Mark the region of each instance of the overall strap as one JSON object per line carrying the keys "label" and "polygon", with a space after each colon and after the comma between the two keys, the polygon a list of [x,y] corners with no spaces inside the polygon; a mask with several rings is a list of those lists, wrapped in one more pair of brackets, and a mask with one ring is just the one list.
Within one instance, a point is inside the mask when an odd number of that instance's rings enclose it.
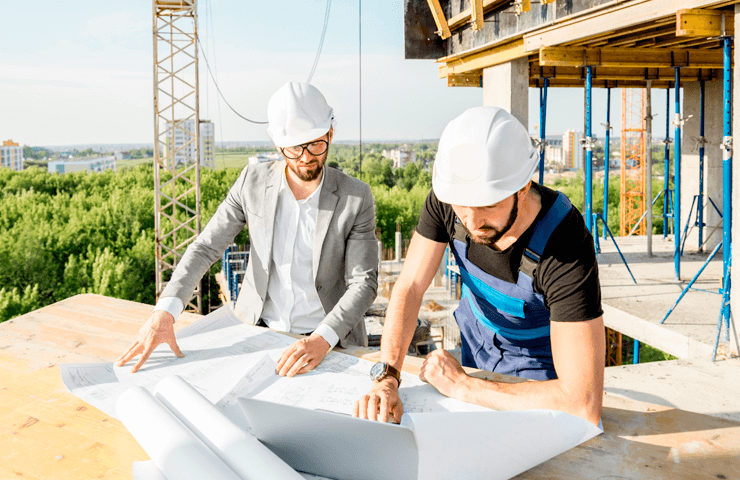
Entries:
{"label": "overall strap", "polygon": [[[519,270],[532,278],[541,256],[550,237],[553,232],[564,219],[572,209],[572,205],[566,195],[558,191],[556,200],[542,219],[538,220],[535,224],[533,233],[528,245],[523,252]],[[455,222],[454,239],[468,245],[468,239],[466,230],[456,217]]]}
{"label": "overall strap", "polygon": [[555,201],[543,218],[535,223],[534,229],[528,245],[523,252],[519,270],[527,275],[531,278],[534,278],[534,272],[540,260],[540,258],[550,237],[559,224],[561,223],[572,209],[572,205],[566,195],[559,191]]}

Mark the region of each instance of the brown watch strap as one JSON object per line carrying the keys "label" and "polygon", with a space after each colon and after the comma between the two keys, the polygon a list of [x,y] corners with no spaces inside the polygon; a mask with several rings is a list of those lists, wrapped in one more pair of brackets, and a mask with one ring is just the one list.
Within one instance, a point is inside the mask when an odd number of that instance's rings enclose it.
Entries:
{"label": "brown watch strap", "polygon": [[401,375],[399,370],[389,364],[388,363],[386,373],[387,371],[387,376],[390,376],[396,379],[398,383],[398,387],[400,387],[401,381]]}

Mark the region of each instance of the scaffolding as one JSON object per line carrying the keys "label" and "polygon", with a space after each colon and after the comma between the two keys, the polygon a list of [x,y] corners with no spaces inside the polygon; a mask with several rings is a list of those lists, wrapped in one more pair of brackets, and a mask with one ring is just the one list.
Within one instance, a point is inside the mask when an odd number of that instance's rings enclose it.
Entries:
{"label": "scaffolding", "polygon": [[[620,235],[627,236],[632,229],[639,235],[645,235],[646,229],[641,217],[646,210],[645,180],[646,176],[646,89],[624,88],[622,92],[622,122],[621,145],[621,186],[620,219]],[[636,229],[632,228],[639,223]]]}
{"label": "scaffolding", "polygon": [[[156,295],[158,299],[187,247],[200,234],[200,153],[198,69],[197,40],[197,0],[153,0],[154,120],[155,145],[154,152],[156,272]],[[191,299],[185,307],[189,311],[201,311],[202,296],[200,288],[196,288]],[[188,120],[194,120],[196,127],[190,131],[185,125]]]}

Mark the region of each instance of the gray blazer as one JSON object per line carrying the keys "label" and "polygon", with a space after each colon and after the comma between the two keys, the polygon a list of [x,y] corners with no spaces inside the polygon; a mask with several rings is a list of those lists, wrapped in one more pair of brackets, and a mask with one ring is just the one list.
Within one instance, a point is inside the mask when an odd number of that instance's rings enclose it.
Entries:
{"label": "gray blazer", "polygon": [[[329,326],[338,334],[340,346],[354,345],[367,346],[367,334],[363,317],[377,295],[378,246],[375,234],[375,214],[372,194],[368,185],[333,168],[327,167],[323,170],[325,176],[320,194],[313,251],[313,273],[316,289],[326,315],[321,323]],[[255,324],[260,320],[267,292],[279,187],[286,164],[284,160],[247,166],[202,232],[188,248],[160,297],[179,297],[186,305],[200,279],[244,227],[248,226],[251,245],[248,266],[235,307],[235,314],[246,323]]]}

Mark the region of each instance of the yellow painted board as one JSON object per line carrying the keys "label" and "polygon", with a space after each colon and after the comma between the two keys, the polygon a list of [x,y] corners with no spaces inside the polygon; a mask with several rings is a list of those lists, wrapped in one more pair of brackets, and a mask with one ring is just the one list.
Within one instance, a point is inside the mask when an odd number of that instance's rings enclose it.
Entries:
{"label": "yellow painted board", "polygon": [[438,0],[427,0],[429,6],[434,19],[438,29],[438,33],[442,39],[450,38],[451,34],[444,12]]}
{"label": "yellow painted board", "polygon": [[521,38],[505,45],[449,61],[444,65],[440,66],[439,71],[440,78],[444,78],[451,74],[460,74],[480,70],[492,66],[504,63],[526,55],[523,50],[523,44]]}
{"label": "yellow painted board", "polygon": [[609,48],[559,47],[542,47],[539,52],[539,64],[543,66],[574,66],[632,67],[649,68],[672,67],[678,66],[696,68],[723,68],[723,52],[716,50],[693,50],[643,49]]}
{"label": "yellow painted board", "polygon": [[[681,37],[685,36],[694,37],[715,37],[725,35],[734,36],[734,15],[724,12],[716,10],[700,9],[679,9],[676,14],[676,36]],[[723,28],[723,16],[724,18],[724,31]]]}
{"label": "yellow painted board", "polygon": [[465,74],[452,74],[447,76],[448,83],[447,86],[450,87],[481,87],[481,79],[482,75],[479,73],[469,73]]}

